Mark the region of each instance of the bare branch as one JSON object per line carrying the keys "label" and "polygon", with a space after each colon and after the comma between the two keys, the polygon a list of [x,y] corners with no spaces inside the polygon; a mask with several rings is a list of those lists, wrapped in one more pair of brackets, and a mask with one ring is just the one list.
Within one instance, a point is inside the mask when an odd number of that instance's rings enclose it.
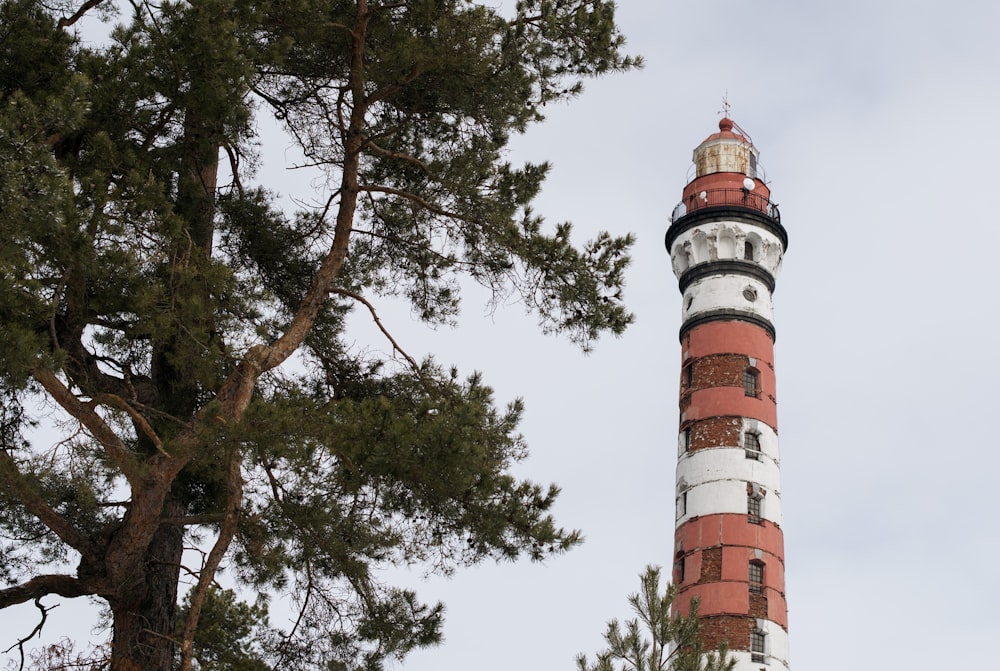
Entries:
{"label": "bare branch", "polygon": [[447,217],[461,221],[470,221],[467,217],[457,213],[449,211],[439,207],[417,195],[406,191],[389,187],[377,185],[359,185],[358,190],[363,192],[376,193],[381,193],[398,196],[408,200],[422,207],[435,214]]}
{"label": "bare branch", "polygon": [[224,142],[223,146],[227,154],[229,160],[233,181],[241,198],[245,196],[245,191],[239,175],[239,159],[238,155],[229,142]]}
{"label": "bare branch", "polygon": [[432,174],[430,170],[426,164],[415,157],[408,154],[387,150],[376,144],[373,140],[369,139],[366,143],[366,147],[371,149],[375,153],[390,158],[402,160],[413,165],[418,167],[428,175]]}
{"label": "bare branch", "polygon": [[89,10],[105,1],[103,0],[87,0],[71,17],[61,17],[57,23],[57,27],[61,29],[71,26],[83,17]]}
{"label": "bare branch", "polygon": [[82,424],[103,447],[108,455],[120,469],[129,482],[134,485],[141,476],[139,463],[135,456],[102,417],[90,407],[81,402],[40,360],[36,360],[32,370],[33,376],[59,405]]}
{"label": "bare branch", "polygon": [[41,618],[38,623],[28,635],[20,639],[3,652],[7,653],[16,647],[19,649],[20,662],[19,671],[23,671],[25,661],[24,644],[35,636],[40,633],[47,619],[48,611],[58,606],[45,607],[40,603],[41,596],[33,601],[41,613]]}
{"label": "bare branch", "polygon": [[[291,641],[296,634],[299,627],[305,618],[314,589],[314,586],[310,562],[307,560],[303,568],[307,577],[307,589],[304,590],[304,596],[295,621],[287,635],[281,636],[286,641]],[[281,655],[277,661],[273,668],[282,668],[287,658],[287,653],[284,646],[282,646]]]}
{"label": "bare branch", "polygon": [[420,373],[420,368],[416,361],[409,354],[405,352],[389,332],[380,319],[373,305],[361,295],[349,290],[340,288],[333,288],[330,292],[340,295],[351,298],[365,305],[369,310],[375,323],[392,345],[394,350],[400,353],[409,363],[415,372]]}
{"label": "bare branch", "polygon": [[107,393],[101,394],[94,399],[98,402],[107,405],[115,407],[127,413],[133,421],[142,432],[153,444],[159,453],[169,456],[169,454],[164,450],[162,441],[157,434],[146,418],[131,405],[122,398],[114,394]]}

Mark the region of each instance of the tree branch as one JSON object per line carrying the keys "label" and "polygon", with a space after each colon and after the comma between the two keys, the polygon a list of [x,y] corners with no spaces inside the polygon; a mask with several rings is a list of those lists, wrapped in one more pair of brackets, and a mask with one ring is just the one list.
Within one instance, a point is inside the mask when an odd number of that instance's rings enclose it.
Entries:
{"label": "tree branch", "polygon": [[40,633],[47,619],[48,612],[57,606],[52,606],[47,608],[41,604],[40,597],[35,599],[35,604],[41,613],[41,619],[27,636],[20,639],[3,652],[7,653],[16,647],[18,647],[20,659],[19,671],[23,671],[25,661],[24,644],[36,635]]}
{"label": "tree branch", "polygon": [[89,585],[78,578],[63,574],[48,574],[35,577],[24,583],[0,590],[0,609],[19,604],[51,594],[56,594],[70,598],[93,594],[96,590],[93,585]]}
{"label": "tree branch", "polygon": [[462,221],[473,223],[466,217],[457,213],[446,210],[435,205],[415,194],[402,190],[384,186],[376,185],[359,185],[358,190],[363,192],[376,193],[381,193],[398,196],[406,199],[435,214]]}
{"label": "tree branch", "polygon": [[369,139],[366,143],[366,147],[371,149],[375,153],[385,157],[402,160],[419,168],[428,175],[433,175],[426,164],[415,157],[408,154],[386,150],[378,145],[373,140]]}
{"label": "tree branch", "polygon": [[115,407],[127,413],[139,429],[146,435],[156,448],[158,452],[170,456],[163,448],[162,441],[157,434],[146,418],[131,405],[122,398],[114,394],[100,394],[94,400],[101,403]]}
{"label": "tree branch", "polygon": [[[357,179],[363,142],[363,133],[366,123],[364,48],[369,18],[368,0],[358,0],[358,18],[352,34],[351,59],[348,77],[353,105],[344,137],[344,155],[339,192],[341,196],[330,250],[323,259],[310,287],[285,332],[270,345],[251,348],[244,360],[243,373],[251,386],[243,391],[234,386],[231,391],[236,396],[245,397],[248,404],[251,387],[259,375],[281,364],[301,345],[312,326],[317,315],[328,297],[329,292],[346,259],[356,209],[359,190]],[[245,402],[238,410],[240,414],[246,406]]]}
{"label": "tree branch", "polygon": [[89,10],[105,1],[103,0],[87,0],[71,17],[61,17],[57,23],[57,27],[61,29],[71,26],[83,17]]}
{"label": "tree branch", "polygon": [[239,175],[239,160],[238,151],[233,148],[230,142],[224,142],[222,145],[228,157],[233,181],[241,198],[245,196],[245,190]]}
{"label": "tree branch", "polygon": [[135,485],[141,476],[140,465],[135,456],[99,414],[79,400],[40,360],[36,360],[32,370],[33,376],[59,405],[82,424],[102,446],[108,455],[120,469],[130,484]]}
{"label": "tree branch", "polygon": [[[92,558],[96,553],[92,542],[64,517],[53,508],[49,504],[36,490],[33,483],[21,472],[12,456],[5,450],[0,450],[0,479],[14,494],[26,509],[64,542],[87,558]],[[24,600],[32,596],[28,595]]]}
{"label": "tree branch", "polygon": [[420,368],[416,361],[406,352],[400,346],[386,328],[380,319],[373,305],[361,295],[349,290],[340,288],[332,288],[330,292],[351,298],[365,305],[369,310],[375,323],[379,329],[392,345],[394,350],[400,353],[409,363],[416,373],[420,373]]}
{"label": "tree branch", "polygon": [[398,82],[394,84],[386,86],[379,90],[375,91],[365,99],[365,104],[369,107],[388,98],[397,93],[417,79],[426,69],[424,63],[419,63],[414,66],[413,70],[404,77]]}

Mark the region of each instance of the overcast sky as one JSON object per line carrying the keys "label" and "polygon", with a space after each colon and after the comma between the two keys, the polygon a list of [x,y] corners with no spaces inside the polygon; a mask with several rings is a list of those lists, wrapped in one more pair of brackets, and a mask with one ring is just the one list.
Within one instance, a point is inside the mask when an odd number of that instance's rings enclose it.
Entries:
{"label": "overcast sky", "polygon": [[680,298],[662,241],[668,218],[688,178],[692,149],[716,128],[726,91],[734,119],[753,137],[791,240],[775,293],[776,355],[791,665],[794,670],[995,668],[991,643],[1000,631],[1000,529],[995,504],[1000,477],[997,430],[1000,363],[997,267],[1000,263],[1000,141],[994,122],[1000,107],[1000,4],[989,2],[844,2],[746,1],[647,2],[620,0],[619,19],[633,51],[647,58],[644,71],[591,83],[581,100],[555,110],[518,145],[518,156],[555,162],[539,208],[553,220],[572,219],[583,237],[600,228],[638,235],[626,295],[638,321],[622,339],[604,341],[586,358],[563,342],[537,335],[516,306],[489,322],[469,303],[461,330],[427,337],[427,350],[483,370],[502,397],[524,395],[529,410],[524,428],[533,452],[524,472],[564,487],[557,517],[587,534],[585,546],[544,566],[500,566],[467,572],[432,590],[448,603],[447,644],[412,656],[401,668],[417,671],[570,669],[574,653],[599,650],[606,620],[629,615],[625,599],[646,563],[669,565],[672,549],[679,360]]}
{"label": "overcast sky", "polygon": [[[625,599],[646,564],[669,565],[672,552],[679,360],[680,297],[662,241],[669,216],[688,180],[692,149],[716,129],[726,92],[736,121],[754,138],[791,242],[775,292],[776,358],[792,668],[812,671],[992,668],[998,663],[990,644],[1000,630],[998,486],[997,387],[1000,382],[996,268],[1000,260],[1000,141],[993,122],[1000,108],[1000,4],[982,1],[700,1],[684,3],[620,0],[619,19],[632,51],[646,58],[644,71],[593,82],[575,103],[550,109],[549,120],[516,142],[513,160],[551,160],[555,167],[536,208],[553,222],[572,220],[582,242],[601,229],[638,236],[625,296],[638,321],[621,339],[605,339],[586,357],[565,340],[543,336],[518,304],[488,316],[481,297],[469,292],[459,329],[428,331],[403,311],[381,315],[409,353],[483,372],[501,402],[523,396],[528,407],[523,427],[532,455],[518,474],[564,488],[556,513],[559,523],[584,530],[586,544],[542,565],[484,565],[446,580],[411,578],[423,599],[447,602],[444,646],[412,654],[399,668],[409,671],[572,670],[575,653],[597,651],[607,619],[629,616]],[[293,191],[298,175],[262,172],[272,189]],[[50,628],[69,627],[75,610],[68,604],[50,614]],[[359,326],[359,345],[370,336]]]}

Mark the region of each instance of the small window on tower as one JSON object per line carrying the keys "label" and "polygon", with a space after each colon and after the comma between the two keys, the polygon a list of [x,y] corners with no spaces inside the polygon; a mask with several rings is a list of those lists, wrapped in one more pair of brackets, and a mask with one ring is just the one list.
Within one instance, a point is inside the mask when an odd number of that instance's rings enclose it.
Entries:
{"label": "small window on tower", "polygon": [[686,453],[691,447],[691,441],[692,431],[690,427],[688,427],[684,430],[682,439],[683,443],[683,449]]}
{"label": "small window on tower", "polygon": [[758,560],[751,560],[749,563],[749,592],[761,595],[762,591],[764,572],[764,563]]}
{"label": "small window on tower", "polygon": [[679,584],[683,583],[685,575],[685,557],[679,554],[677,560],[676,564],[677,570],[677,574],[676,583]]}
{"label": "small window on tower", "polygon": [[754,247],[752,243],[746,240],[744,247],[744,259],[750,261],[754,261]]}
{"label": "small window on tower", "polygon": [[743,383],[745,395],[752,397],[757,397],[759,393],[759,371],[755,368],[749,367],[744,370],[743,377]]}
{"label": "small window on tower", "polygon": [[748,522],[752,524],[761,524],[761,519],[762,497],[757,491],[752,491],[748,493],[747,500]]}
{"label": "small window on tower", "polygon": [[759,434],[749,431],[748,431],[743,434],[743,446],[745,450],[745,454],[746,458],[761,460],[761,447]]}
{"label": "small window on tower", "polygon": [[693,385],[693,362],[684,368],[684,383],[685,389],[691,389]]}
{"label": "small window on tower", "polygon": [[762,631],[756,630],[751,633],[751,643],[752,663],[766,663],[765,645],[766,643],[766,634]]}

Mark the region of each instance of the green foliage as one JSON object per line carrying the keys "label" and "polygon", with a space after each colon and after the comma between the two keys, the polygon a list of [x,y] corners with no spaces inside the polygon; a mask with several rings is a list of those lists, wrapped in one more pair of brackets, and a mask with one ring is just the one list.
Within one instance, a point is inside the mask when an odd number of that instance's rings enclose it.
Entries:
{"label": "green foliage", "polygon": [[[508,17],[491,4],[457,0],[218,0],[131,3],[106,44],[83,44],[74,33],[84,22],[113,14],[114,2],[10,0],[0,3],[0,580],[0,608],[51,594],[95,597],[106,604],[114,621],[111,664],[162,670],[178,657],[172,641],[183,640],[181,663],[210,668],[379,669],[386,660],[438,641],[443,608],[378,580],[380,569],[402,563],[445,574],[485,559],[543,558],[579,543],[579,533],[559,528],[549,513],[559,490],[514,478],[509,469],[526,455],[517,400],[501,410],[478,374],[464,378],[447,367],[367,353],[346,330],[346,317],[357,304],[375,312],[381,299],[402,299],[427,324],[451,324],[460,310],[462,286],[472,280],[488,288],[497,306],[513,296],[537,316],[543,331],[565,335],[586,350],[604,333],[620,334],[631,321],[621,295],[631,238],[602,233],[580,245],[567,222],[552,227],[530,209],[550,166],[510,164],[508,139],[543,118],[544,106],[579,94],[582,79],[640,65],[625,54],[610,0],[523,0]],[[283,207],[279,195],[253,180],[261,161],[284,161],[256,136],[256,128],[270,115],[319,176],[313,201]],[[211,586],[219,561],[246,588],[293,601],[299,616],[288,631],[269,625],[264,613]],[[201,586],[181,608],[177,588],[185,546],[215,549],[192,571]],[[42,400],[65,414],[51,445],[26,441]]]}
{"label": "green foliage", "polygon": [[626,621],[623,626],[615,619],[611,620],[604,635],[607,649],[598,653],[592,665],[582,653],[577,658],[578,671],[732,671],[737,662],[728,655],[728,649],[724,644],[719,651],[706,654],[699,637],[700,626],[696,599],[692,601],[689,616],[671,615],[671,609],[676,596],[676,587],[668,583],[664,591],[660,593],[660,567],[649,566],[640,576],[641,590],[627,598],[637,618]]}
{"label": "green foliage", "polygon": [[[271,668],[263,659],[262,644],[266,644],[268,632],[268,610],[265,604],[249,605],[238,600],[237,595],[231,590],[212,588],[208,592],[201,614],[201,624],[194,638],[194,656],[201,671],[266,671]],[[180,615],[184,616],[190,606],[190,594],[183,605]]]}

